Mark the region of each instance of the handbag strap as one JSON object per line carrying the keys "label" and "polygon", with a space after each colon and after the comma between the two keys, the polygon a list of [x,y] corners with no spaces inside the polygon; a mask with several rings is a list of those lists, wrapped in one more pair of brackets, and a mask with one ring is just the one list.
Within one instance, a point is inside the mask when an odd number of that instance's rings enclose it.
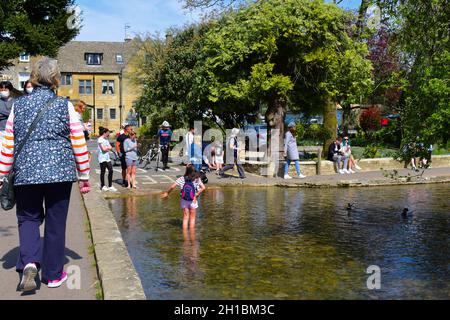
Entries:
{"label": "handbag strap", "polygon": [[57,98],[57,96],[54,96],[48,100],[45,106],[41,109],[31,125],[25,137],[16,150],[15,154],[15,158],[17,159],[27,141],[31,135],[32,133],[36,128],[38,123],[42,118],[45,113]]}

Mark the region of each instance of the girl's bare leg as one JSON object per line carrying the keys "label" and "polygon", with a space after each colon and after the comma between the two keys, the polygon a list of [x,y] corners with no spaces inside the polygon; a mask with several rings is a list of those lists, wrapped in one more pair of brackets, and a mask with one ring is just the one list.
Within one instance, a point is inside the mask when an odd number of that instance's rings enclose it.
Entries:
{"label": "girl's bare leg", "polygon": [[190,209],[190,227],[191,229],[195,228],[196,218],[196,209]]}
{"label": "girl's bare leg", "polygon": [[189,224],[189,213],[190,215],[189,209],[183,209],[183,230],[188,230]]}
{"label": "girl's bare leg", "polygon": [[136,182],[136,171],[137,167],[133,166],[135,167],[132,167],[132,180],[133,182],[132,181],[133,188],[137,189]]}
{"label": "girl's bare leg", "polygon": [[132,177],[131,178],[132,174],[132,168],[130,167],[128,167],[127,170],[126,178],[128,183],[128,189],[131,189]]}

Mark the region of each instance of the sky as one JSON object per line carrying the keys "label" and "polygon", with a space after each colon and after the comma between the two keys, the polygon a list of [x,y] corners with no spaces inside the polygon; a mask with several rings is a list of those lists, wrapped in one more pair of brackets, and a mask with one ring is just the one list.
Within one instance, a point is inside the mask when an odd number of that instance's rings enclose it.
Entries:
{"label": "sky", "polygon": [[[100,0],[75,0],[82,12],[82,28],[76,40],[83,41],[123,41],[125,37],[125,26],[127,23],[130,27],[127,31],[128,37],[132,37],[138,34],[143,34],[147,33],[164,35],[166,30],[171,27],[179,27],[199,20],[200,15],[200,11],[192,12],[182,9],[183,5],[179,0],[128,0],[122,1]],[[340,6],[352,9],[357,8],[361,0],[343,0]]]}

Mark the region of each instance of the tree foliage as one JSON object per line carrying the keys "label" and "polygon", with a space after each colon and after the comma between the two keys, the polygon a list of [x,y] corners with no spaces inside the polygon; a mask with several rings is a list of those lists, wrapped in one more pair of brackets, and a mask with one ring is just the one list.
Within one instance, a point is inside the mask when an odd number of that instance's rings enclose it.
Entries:
{"label": "tree foliage", "polygon": [[32,55],[41,55],[56,56],[59,48],[72,39],[78,34],[79,30],[75,29],[69,29],[66,24],[72,13],[67,9],[74,4],[74,0],[42,0],[38,1],[28,0],[9,0],[0,2],[0,70],[9,65],[11,59],[17,58],[22,52],[26,52]]}

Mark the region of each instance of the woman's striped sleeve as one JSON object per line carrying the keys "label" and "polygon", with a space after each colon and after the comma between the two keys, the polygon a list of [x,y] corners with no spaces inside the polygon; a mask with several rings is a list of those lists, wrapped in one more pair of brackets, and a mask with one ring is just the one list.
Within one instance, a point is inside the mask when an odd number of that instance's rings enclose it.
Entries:
{"label": "woman's striped sleeve", "polygon": [[1,152],[0,157],[0,176],[1,178],[8,174],[12,168],[14,160],[14,131],[13,127],[14,119],[14,107],[13,107],[10,114],[6,124],[6,128],[2,140]]}
{"label": "woman's striped sleeve", "polygon": [[79,119],[78,115],[74,108],[73,104],[69,101],[70,130],[71,134],[70,138],[72,146],[74,152],[77,170],[79,180],[89,180],[90,166],[89,155],[85,139],[83,130],[83,126]]}

